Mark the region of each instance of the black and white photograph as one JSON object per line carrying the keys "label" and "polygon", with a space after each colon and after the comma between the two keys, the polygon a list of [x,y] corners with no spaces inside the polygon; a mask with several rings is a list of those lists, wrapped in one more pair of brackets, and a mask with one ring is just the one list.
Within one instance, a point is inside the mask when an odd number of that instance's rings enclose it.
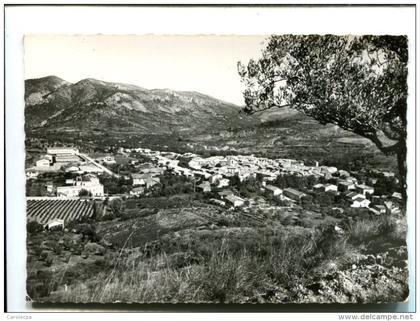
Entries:
{"label": "black and white photograph", "polygon": [[26,299],[30,302],[83,303],[403,303],[409,295],[407,241],[407,108],[408,84],[409,41],[406,35],[360,34],[278,34],[255,35],[24,35],[26,221]]}
{"label": "black and white photograph", "polygon": [[229,320],[414,320],[417,309],[417,114],[416,107],[417,43],[416,4],[412,1],[381,4],[318,3],[308,0],[303,3],[196,3],[192,0],[181,4],[160,2],[116,4],[95,1],[88,5],[73,1],[50,4],[4,4],[4,89],[0,94],[4,101],[3,125],[4,139],[4,165],[0,170],[4,188],[0,202],[3,241],[1,319],[14,320],[151,320],[156,321]]}

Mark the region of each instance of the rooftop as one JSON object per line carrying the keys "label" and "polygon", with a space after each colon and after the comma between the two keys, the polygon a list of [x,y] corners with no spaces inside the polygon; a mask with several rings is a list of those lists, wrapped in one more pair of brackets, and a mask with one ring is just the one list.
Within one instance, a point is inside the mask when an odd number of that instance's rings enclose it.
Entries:
{"label": "rooftop", "polygon": [[298,196],[303,196],[306,194],[302,192],[292,188],[287,188],[283,190],[286,192],[288,192],[294,194]]}
{"label": "rooftop", "polygon": [[365,200],[367,200],[361,197],[358,197],[354,199],[354,202],[361,202]]}
{"label": "rooftop", "polygon": [[266,185],[265,188],[266,189],[273,191],[281,190],[280,188],[272,185]]}

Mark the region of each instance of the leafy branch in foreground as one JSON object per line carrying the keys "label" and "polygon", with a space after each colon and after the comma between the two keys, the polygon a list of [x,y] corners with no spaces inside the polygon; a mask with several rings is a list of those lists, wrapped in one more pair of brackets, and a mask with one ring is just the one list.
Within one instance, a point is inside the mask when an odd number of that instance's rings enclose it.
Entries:
{"label": "leafy branch in foreground", "polygon": [[397,155],[403,195],[406,195],[406,150],[407,71],[408,49],[406,36],[360,36],[308,35],[304,36],[292,35],[274,35],[268,39],[261,58],[249,61],[246,65],[238,62],[238,71],[244,85],[245,112],[252,114],[274,108],[290,107],[298,110],[324,124],[331,123],[370,140],[386,155]]}

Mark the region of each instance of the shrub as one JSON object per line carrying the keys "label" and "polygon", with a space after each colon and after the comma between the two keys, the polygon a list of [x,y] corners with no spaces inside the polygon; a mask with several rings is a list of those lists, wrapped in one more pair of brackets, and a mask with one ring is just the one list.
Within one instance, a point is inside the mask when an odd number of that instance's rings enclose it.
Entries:
{"label": "shrub", "polygon": [[76,225],[75,228],[77,232],[78,233],[82,234],[84,239],[86,239],[90,241],[95,242],[99,241],[99,237],[96,232],[95,228],[92,224],[84,223],[82,224]]}
{"label": "shrub", "polygon": [[44,251],[42,251],[39,257],[40,260],[42,261],[46,260],[48,256],[48,252]]}
{"label": "shrub", "polygon": [[394,233],[396,229],[396,222],[394,221],[390,215],[381,215],[379,220],[378,229],[378,233],[381,234],[386,235],[390,235]]}
{"label": "shrub", "polygon": [[27,223],[27,232],[31,234],[37,233],[42,231],[44,230],[43,225],[35,221],[31,221]]}
{"label": "shrub", "polygon": [[44,265],[45,263],[45,266],[49,267],[51,266],[53,262],[53,258],[50,256],[49,255],[46,259]]}
{"label": "shrub", "polygon": [[80,196],[78,197],[91,197],[92,195],[93,194],[89,191],[85,189],[81,189],[78,195]]}
{"label": "shrub", "polygon": [[110,208],[114,216],[119,217],[121,217],[123,214],[125,209],[125,205],[123,200],[117,198],[117,199],[112,200],[110,203]]}
{"label": "shrub", "polygon": [[34,246],[33,248],[33,252],[35,256],[39,257],[42,252],[42,248],[38,246]]}

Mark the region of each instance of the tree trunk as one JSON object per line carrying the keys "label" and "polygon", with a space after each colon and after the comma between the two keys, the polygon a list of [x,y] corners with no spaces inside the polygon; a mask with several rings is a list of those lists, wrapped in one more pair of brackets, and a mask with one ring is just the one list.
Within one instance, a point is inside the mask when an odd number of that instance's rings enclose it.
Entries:
{"label": "tree trunk", "polygon": [[407,181],[406,177],[407,173],[407,169],[406,156],[407,156],[405,143],[404,146],[398,151],[397,156],[398,167],[400,178],[400,188],[404,203],[406,203],[407,199]]}

